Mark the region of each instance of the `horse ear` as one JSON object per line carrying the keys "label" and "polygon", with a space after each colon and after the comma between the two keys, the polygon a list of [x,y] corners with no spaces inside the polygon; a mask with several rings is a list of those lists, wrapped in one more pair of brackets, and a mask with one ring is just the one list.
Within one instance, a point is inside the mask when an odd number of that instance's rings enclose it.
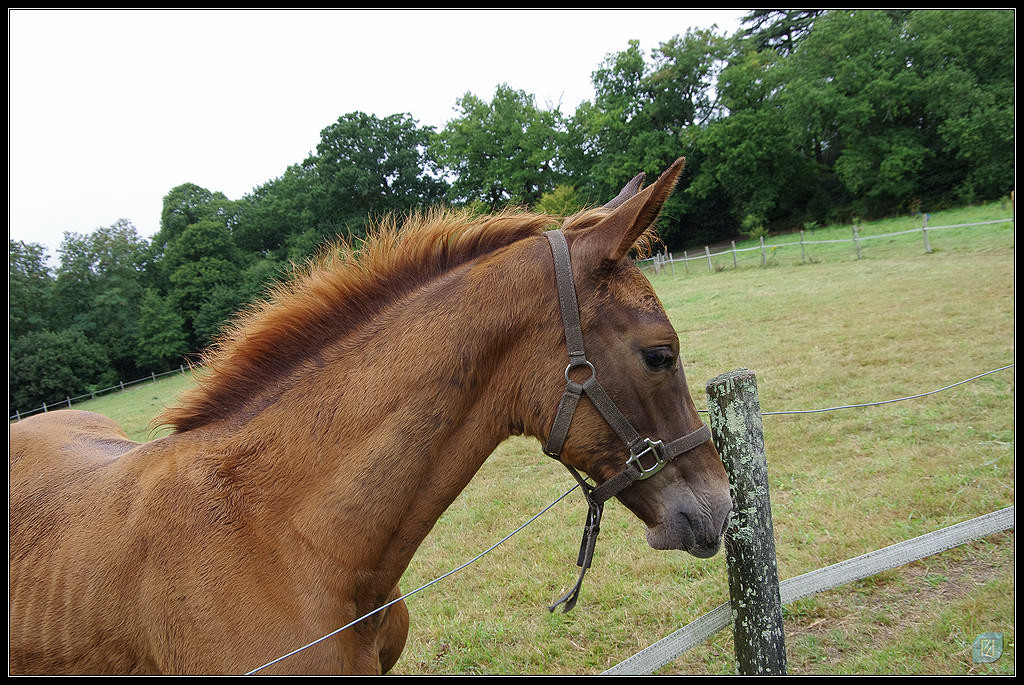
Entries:
{"label": "horse ear", "polygon": [[614,209],[619,207],[627,200],[635,196],[642,186],[645,176],[645,172],[641,172],[626,184],[615,198],[603,206],[608,209]]}
{"label": "horse ear", "polygon": [[580,237],[579,254],[586,254],[591,259],[618,261],[625,257],[636,242],[656,219],[663,205],[673,190],[685,162],[685,158],[679,158],[651,185],[641,191],[635,192],[644,178],[642,174],[634,178],[607,207],[614,207],[613,212]]}

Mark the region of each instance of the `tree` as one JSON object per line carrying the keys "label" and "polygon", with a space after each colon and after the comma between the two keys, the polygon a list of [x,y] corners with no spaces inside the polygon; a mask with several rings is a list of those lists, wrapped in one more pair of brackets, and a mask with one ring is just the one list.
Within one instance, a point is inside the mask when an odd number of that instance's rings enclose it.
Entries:
{"label": "tree", "polygon": [[[963,197],[992,197],[1009,188],[1012,168],[1013,76],[1006,56],[1013,46],[1012,12],[947,11],[860,11],[850,12],[831,11],[816,20],[812,31],[783,65],[781,82],[786,84],[778,99],[783,118],[795,125],[804,121],[822,162],[828,164],[855,203],[856,212],[865,216],[884,214],[920,201],[938,202],[955,187]],[[1003,183],[999,189],[992,186],[1001,175]]]}
{"label": "tree", "polygon": [[[936,155],[942,162],[943,171],[936,175],[941,179],[951,178],[948,170],[960,172],[953,183],[954,198],[959,201],[996,198],[1009,191],[1014,184],[1015,74],[1015,49],[1014,12],[1010,10],[917,10],[907,20],[905,41],[914,48],[908,61],[922,91],[921,119],[934,124]],[[936,171],[929,168],[929,177]]]}
{"label": "tree", "polygon": [[[610,56],[591,74],[596,96],[593,102],[584,102],[576,111],[571,124],[581,130],[584,141],[586,176],[580,179],[595,204],[600,204],[604,199],[613,197],[621,187],[640,171],[651,172],[650,166],[664,166],[664,158],[670,154],[665,149],[650,150],[652,133],[649,118],[645,113],[644,105],[650,99],[645,87],[645,79],[648,69],[638,41],[630,41],[628,49]],[[650,154],[656,155],[657,161],[651,165]]]}
{"label": "tree", "polygon": [[[318,185],[315,157],[310,157],[306,162],[289,166],[281,176],[259,186],[242,200],[238,224],[234,230],[235,244],[245,252],[282,260],[288,256],[289,247],[297,237],[307,233],[321,235],[316,193]],[[296,257],[297,260],[309,255],[305,251]]]}
{"label": "tree", "polygon": [[438,203],[444,195],[445,185],[430,173],[430,164],[426,154],[433,131],[432,127],[420,128],[409,115],[397,114],[382,118],[358,112],[345,115],[322,131],[315,160],[319,220],[317,224],[332,226],[339,235],[363,236],[368,218],[389,213],[402,213],[414,208]]}
{"label": "tree", "polygon": [[271,284],[285,277],[286,264],[268,259],[261,259],[253,262],[242,272],[234,283],[218,283],[212,287],[194,318],[193,327],[196,338],[204,345],[213,340],[222,332],[225,323],[234,316],[236,312],[244,306],[255,302],[265,296]]}
{"label": "tree", "polygon": [[168,297],[184,320],[190,344],[194,350],[207,342],[207,338],[195,329],[195,320],[213,294],[223,288],[233,289],[238,283],[242,272],[244,257],[234,244],[232,237],[222,224],[209,220],[201,220],[196,223],[188,225],[179,236],[168,244],[163,257],[163,265],[169,280]]}
{"label": "tree", "polygon": [[[716,84],[722,115],[702,130],[695,146],[703,157],[689,192],[711,203],[728,208],[729,216],[717,218],[735,232],[744,224],[771,226],[775,222],[821,219],[840,201],[831,186],[821,183],[822,169],[826,167],[823,149],[829,149],[813,126],[813,119],[800,109],[788,109],[794,103],[788,90],[790,78],[784,67],[798,40],[787,40],[785,54],[780,54],[769,39],[754,37],[734,40],[732,53]],[[786,30],[788,36],[806,35],[810,24],[801,22],[799,30]],[[815,10],[808,19],[821,14]]]}
{"label": "tree", "polygon": [[860,213],[867,215],[887,212],[917,194],[917,180],[931,156],[928,131],[918,125],[921,93],[918,82],[906,68],[909,46],[902,38],[902,24],[883,12],[858,11],[853,13],[832,12],[817,22],[814,30],[794,55],[788,73],[794,77],[789,89],[794,97],[821,104],[813,110],[822,124],[822,135],[836,150],[834,168],[838,178],[853,197],[859,198]]}
{"label": "tree", "polygon": [[52,314],[51,309],[54,285],[54,276],[46,261],[45,247],[40,244],[9,240],[9,284],[8,297],[9,319],[9,338],[16,338],[31,332],[38,332],[49,327]]}
{"label": "tree", "polygon": [[532,96],[503,84],[497,87],[493,99],[489,103],[468,92],[457,102],[462,114],[449,122],[433,143],[432,155],[447,174],[454,177],[450,192],[450,200],[456,203],[481,203],[491,211],[510,205],[533,206],[547,192],[552,191],[564,176],[556,160],[565,124],[558,110],[545,111],[537,108]]}
{"label": "tree", "polygon": [[135,361],[138,310],[142,289],[141,279],[149,252],[149,242],[139,236],[134,226],[128,220],[120,220],[112,226],[99,228],[86,235],[67,233],[58,251],[62,260],[56,274],[53,328],[57,330],[68,328],[80,331],[89,341],[100,345],[105,352],[115,376],[129,377],[139,371]]}
{"label": "tree", "polygon": [[791,9],[779,10],[764,9],[752,10],[741,22],[747,27],[739,34],[745,39],[750,41],[757,52],[772,51],[780,55],[792,54],[801,40],[809,34],[817,17],[826,10],[795,10]]}
{"label": "tree", "polygon": [[583,209],[585,205],[575,187],[562,184],[557,186],[551,191],[545,193],[534,207],[534,211],[539,213],[565,217],[573,214]]}
{"label": "tree", "polygon": [[699,148],[708,155],[708,174],[701,173],[693,186],[710,198],[717,182],[726,191],[738,217],[757,216],[768,222],[799,223],[810,218],[842,220],[851,214],[878,216],[920,205],[998,196],[1010,187],[1013,164],[1013,85],[1011,52],[1013,46],[1012,11],[837,10],[800,12],[774,10],[753,13],[760,23],[741,40],[718,85],[728,116],[711,125]]}
{"label": "tree", "polygon": [[154,248],[162,249],[169,243],[178,238],[187,227],[204,220],[215,221],[230,230],[234,223],[239,208],[221,192],[214,192],[191,183],[186,183],[172,189],[163,199],[160,230],[153,239]]}
{"label": "tree", "polygon": [[117,380],[110,370],[106,352],[100,344],[89,341],[80,330],[69,329],[57,332],[47,330],[31,332],[10,341],[9,400],[12,409],[26,410],[40,407],[44,402],[53,403],[86,391],[91,387],[102,387],[103,382],[112,383]]}
{"label": "tree", "polygon": [[184,330],[185,320],[168,299],[151,289],[147,289],[143,294],[139,307],[137,362],[141,368],[163,371],[179,364],[184,355],[190,351]]}
{"label": "tree", "polygon": [[727,38],[706,30],[691,30],[662,43],[654,52],[652,61],[647,63],[637,41],[631,41],[626,50],[609,56],[592,75],[595,91],[594,101],[585,103],[577,110],[572,123],[582,131],[587,167],[585,178],[579,178],[585,196],[597,204],[614,196],[620,187],[642,170],[652,179],[680,156],[687,157],[687,166],[680,183],[680,190],[664,205],[658,233],[667,245],[681,247],[698,235],[707,236],[696,227],[714,211],[715,202],[706,196],[689,192],[687,185],[702,166],[703,154],[699,146],[703,130],[723,114],[714,87],[731,45]]}

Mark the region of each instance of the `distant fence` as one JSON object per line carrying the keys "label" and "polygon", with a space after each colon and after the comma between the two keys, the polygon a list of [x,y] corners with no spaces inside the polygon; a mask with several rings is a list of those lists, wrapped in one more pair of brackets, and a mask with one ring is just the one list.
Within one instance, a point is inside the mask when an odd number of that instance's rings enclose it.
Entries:
{"label": "distant fence", "polygon": [[1015,514],[1013,506],[780,582],[777,572],[760,406],[753,372],[742,369],[708,381],[709,419],[717,448],[730,475],[735,513],[726,536],[726,559],[729,577],[730,601],[606,671],[605,675],[645,675],[653,673],[722,629],[732,625],[737,668],[740,675],[770,674],[783,676],[787,669],[781,606],[879,573],[1015,526]]}
{"label": "distant fence", "polygon": [[53,410],[71,408],[73,403],[94,399],[99,396],[113,392],[119,392],[146,382],[154,382],[158,379],[168,375],[185,373],[189,369],[183,365],[178,369],[159,373],[152,372],[149,376],[127,382],[121,381],[116,385],[75,396],[67,396],[62,400],[51,403],[44,403],[38,408],[22,411],[16,409],[13,414],[9,414],[9,421],[15,421],[35,414],[47,412]]}
{"label": "distant fence", "polygon": [[716,266],[731,260],[733,268],[739,268],[739,254],[759,251],[761,266],[766,266],[773,252],[780,248],[800,248],[802,264],[808,261],[808,248],[813,245],[840,244],[848,243],[857,259],[862,258],[862,244],[869,240],[915,234],[920,234],[925,252],[931,254],[932,248],[929,233],[946,229],[1009,223],[1015,223],[1015,218],[1002,219],[991,221],[928,227],[928,215],[925,214],[921,228],[875,235],[861,235],[859,225],[852,226],[850,238],[822,240],[807,240],[805,231],[801,230],[798,241],[766,244],[763,236],[759,240],[760,245],[738,249],[734,240],[728,248],[705,246],[703,250],[691,254],[687,249],[681,258],[670,253],[658,254],[651,258],[637,261],[638,266],[660,273],[665,270],[676,273],[676,265],[680,264],[684,271],[689,272],[691,262],[695,262],[694,269],[703,269],[705,264],[709,272],[716,271]]}
{"label": "distant fence", "polygon": [[[635,262],[639,266],[659,273],[667,269],[675,274],[676,264],[681,264],[684,270],[688,270],[690,262],[706,263],[708,270],[714,272],[716,258],[731,258],[734,268],[738,267],[738,254],[746,252],[761,252],[761,266],[767,265],[769,252],[780,248],[800,246],[801,250],[801,260],[806,263],[808,246],[828,244],[851,243],[858,259],[862,256],[861,247],[863,241],[918,233],[922,234],[925,251],[932,252],[928,232],[946,229],[1015,222],[1014,218],[932,227],[928,226],[928,216],[924,215],[922,228],[869,236],[860,236],[858,226],[852,226],[852,237],[848,239],[806,240],[804,231],[800,231],[800,241],[766,245],[762,237],[759,246],[738,249],[733,240],[730,248],[713,250],[706,245],[702,253],[691,255],[685,250],[682,258],[675,257],[670,253]],[[157,378],[176,373],[183,373],[188,369],[182,366],[177,369],[145,377],[76,396],[69,396],[51,403],[44,403],[39,407],[23,411],[16,410],[8,416],[10,422],[35,414],[63,408],[70,408],[73,403],[90,399],[114,391],[121,391],[144,382],[154,382]]]}

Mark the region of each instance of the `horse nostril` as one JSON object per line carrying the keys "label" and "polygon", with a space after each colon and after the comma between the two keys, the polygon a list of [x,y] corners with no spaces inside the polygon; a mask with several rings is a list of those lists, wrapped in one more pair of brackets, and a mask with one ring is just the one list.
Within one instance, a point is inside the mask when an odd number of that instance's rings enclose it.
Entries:
{"label": "horse nostril", "polygon": [[721,534],[724,535],[730,526],[733,515],[733,511],[730,509],[726,514],[724,518],[723,524],[721,530]]}

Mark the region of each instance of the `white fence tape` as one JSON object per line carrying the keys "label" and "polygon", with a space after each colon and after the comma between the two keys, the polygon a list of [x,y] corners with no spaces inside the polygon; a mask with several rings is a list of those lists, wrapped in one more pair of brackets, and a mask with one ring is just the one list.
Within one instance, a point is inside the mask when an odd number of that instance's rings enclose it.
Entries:
{"label": "white fence tape", "polygon": [[[780,587],[782,603],[786,604],[917,560],[944,551],[973,540],[1014,527],[1014,506],[1010,507],[933,532],[820,569],[782,581]],[[666,665],[719,630],[728,626],[732,620],[731,603],[726,603],[608,670],[603,675],[647,675]]]}

